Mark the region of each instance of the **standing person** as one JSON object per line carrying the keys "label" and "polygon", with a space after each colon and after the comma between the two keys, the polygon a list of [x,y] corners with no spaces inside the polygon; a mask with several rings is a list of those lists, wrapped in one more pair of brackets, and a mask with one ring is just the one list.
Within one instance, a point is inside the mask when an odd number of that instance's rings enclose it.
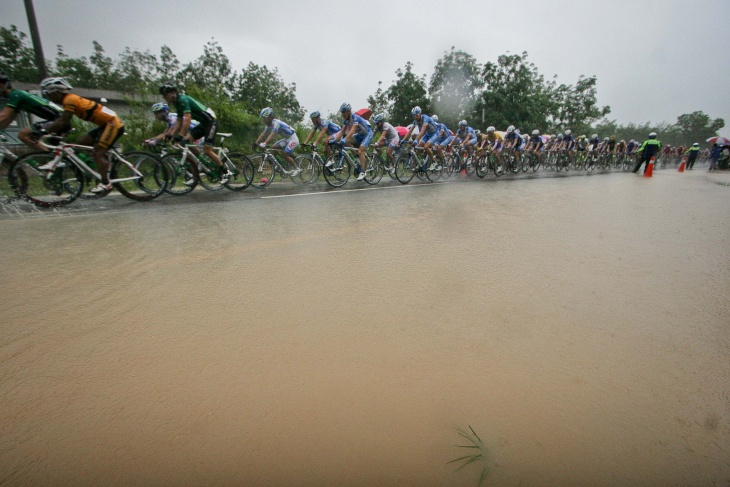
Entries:
{"label": "standing person", "polygon": [[59,106],[52,103],[48,100],[18,89],[13,88],[9,76],[0,73],[0,96],[8,98],[7,103],[0,114],[0,131],[11,124],[19,112],[23,111],[44,120],[44,122],[38,122],[29,127],[23,128],[18,134],[18,138],[27,145],[41,151],[48,151],[45,147],[38,144],[37,138],[34,133],[45,129],[61,116],[63,110]]}
{"label": "standing person", "polygon": [[693,167],[696,161],[700,151],[699,147],[699,143],[694,143],[693,146],[688,149],[684,154],[688,156],[686,165],[689,170],[693,169]]}
{"label": "standing person", "polygon": [[[165,82],[159,86],[159,92],[168,104],[175,106],[177,113],[177,123],[170,133],[176,141],[180,142],[184,139],[190,142],[203,137],[203,150],[206,156],[214,162],[218,168],[221,184],[225,184],[234,175],[223,163],[213,149],[218,126],[215,114],[212,110],[190,96],[183,94],[179,94],[176,85],[171,82]],[[194,154],[199,155],[199,149],[195,147],[190,149]],[[198,125],[191,129],[193,118],[198,121]]]}
{"label": "standing person", "polygon": [[651,132],[647,140],[645,140],[636,153],[641,155],[639,161],[632,172],[636,174],[641,167],[645,162],[644,172],[645,174],[652,157],[655,157],[661,149],[661,142],[656,139],[657,133]]}
{"label": "standing person", "polygon": [[714,143],[712,149],[710,153],[710,164],[709,171],[716,170],[717,168],[717,162],[719,159],[721,153],[721,149],[719,145],[716,143]]}
{"label": "standing person", "polygon": [[274,136],[277,135],[282,138],[273,145],[274,149],[283,150],[283,157],[289,164],[290,170],[285,172],[287,176],[295,177],[302,172],[293,156],[293,152],[299,144],[299,140],[294,129],[282,121],[274,118],[274,109],[267,107],[260,112],[260,116],[263,120],[265,124],[265,128],[254,144],[264,148],[270,143]]}
{"label": "standing person", "polygon": [[[334,135],[333,142],[336,142],[344,138],[349,146],[358,148],[358,155],[360,163],[356,169],[360,172],[356,181],[363,181],[366,176],[366,172],[367,164],[365,155],[368,147],[374,136],[372,129],[368,121],[356,114],[352,113],[351,107],[349,103],[343,103],[340,107],[340,112],[343,118],[343,125],[340,131]],[[325,167],[329,167],[334,164],[334,160],[330,160]]]}
{"label": "standing person", "polygon": [[[109,165],[106,154],[108,150],[124,132],[124,123],[119,119],[114,111],[100,104],[71,93],[72,87],[64,78],[54,77],[44,79],[40,85],[43,95],[51,101],[62,105],[63,109],[61,116],[45,128],[50,133],[62,133],[71,129],[71,119],[75,115],[82,120],[95,124],[98,126],[77,140],[79,145],[93,145],[93,156],[101,177],[101,182],[90,191],[97,194],[109,192],[112,188],[108,176]],[[50,167],[41,166],[37,169],[50,169]]]}

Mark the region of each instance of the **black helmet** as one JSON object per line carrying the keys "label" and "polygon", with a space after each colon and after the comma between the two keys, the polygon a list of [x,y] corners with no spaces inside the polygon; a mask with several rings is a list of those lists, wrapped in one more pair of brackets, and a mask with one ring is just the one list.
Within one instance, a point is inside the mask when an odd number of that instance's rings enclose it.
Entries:
{"label": "black helmet", "polygon": [[163,82],[159,87],[159,93],[163,95],[168,93],[170,92],[177,91],[177,88],[173,82],[169,81],[165,82]]}

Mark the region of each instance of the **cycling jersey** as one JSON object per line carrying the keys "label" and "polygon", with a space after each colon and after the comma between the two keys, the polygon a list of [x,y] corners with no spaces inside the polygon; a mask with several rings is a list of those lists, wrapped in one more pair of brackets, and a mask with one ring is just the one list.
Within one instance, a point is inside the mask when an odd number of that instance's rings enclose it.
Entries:
{"label": "cycling jersey", "polygon": [[564,136],[563,141],[564,146],[567,150],[571,150],[573,147],[575,143],[575,138],[571,135],[567,135],[569,136]]}
{"label": "cycling jersey", "polygon": [[429,138],[434,132],[438,133],[440,129],[440,124],[434,121],[430,116],[422,114],[419,122],[415,118],[413,123],[419,127],[419,131],[425,131],[423,138]]}
{"label": "cycling jersey", "polygon": [[[176,113],[171,112],[166,115],[167,127],[169,129],[173,127],[177,124],[178,117],[177,113]],[[189,128],[191,130],[197,126],[199,125],[199,124],[197,120],[191,120],[191,122]]]}
{"label": "cycling jersey", "polygon": [[265,126],[264,134],[273,133],[285,138],[290,136],[295,133],[294,129],[282,121],[277,119],[273,119],[270,123]]}
{"label": "cycling jersey", "polygon": [[600,144],[601,142],[600,138],[596,137],[596,138],[591,139],[590,138],[589,143],[593,145],[593,149],[596,150]]}
{"label": "cycling jersey", "polygon": [[531,136],[528,143],[530,146],[534,146],[533,149],[536,150],[540,150],[542,149],[544,145],[542,137],[538,135],[533,135],[535,136]]}
{"label": "cycling jersey", "polygon": [[175,102],[175,106],[178,116],[186,114],[190,114],[192,118],[199,121],[199,123],[206,126],[216,120],[215,113],[210,109],[191,97],[183,94],[178,94]]}
{"label": "cycling jersey", "polygon": [[352,126],[356,126],[355,134],[362,135],[372,134],[372,130],[369,122],[360,116],[354,113],[353,112],[348,120],[344,120],[343,124],[343,128],[347,128],[344,133],[347,133]]}
{"label": "cycling jersey", "polygon": [[55,104],[45,99],[18,89],[13,89],[10,93],[6,106],[12,108],[17,111],[24,111],[38,117],[48,121],[54,120],[60,116],[62,108]]}
{"label": "cycling jersey", "polygon": [[[382,128],[379,131],[385,134],[385,140],[391,145],[394,141],[399,143],[400,139],[398,133],[393,125],[387,122],[383,122]],[[378,131],[377,129],[374,132]]]}
{"label": "cycling jersey", "polygon": [[341,130],[341,127],[336,124],[330,120],[325,120],[321,118],[319,124],[314,126],[314,130],[319,131],[326,128],[328,135],[333,135],[337,133]]}
{"label": "cycling jersey", "polygon": [[518,148],[522,145],[523,141],[523,140],[519,133],[515,132],[510,132],[512,133],[507,133],[504,138],[505,142],[510,144],[511,146],[517,140],[517,144],[513,147]]}
{"label": "cycling jersey", "polygon": [[65,94],[62,102],[64,110],[72,113],[82,120],[91,122],[99,126],[103,126],[115,120],[119,120],[115,112],[109,108],[100,104],[71,93]]}

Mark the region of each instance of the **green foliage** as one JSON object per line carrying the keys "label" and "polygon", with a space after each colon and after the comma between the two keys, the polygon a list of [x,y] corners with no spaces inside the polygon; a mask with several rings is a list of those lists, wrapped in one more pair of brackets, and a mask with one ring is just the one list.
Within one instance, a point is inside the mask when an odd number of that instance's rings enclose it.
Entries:
{"label": "green foliage", "polygon": [[487,453],[486,448],[481,439],[475,432],[471,426],[469,426],[470,433],[457,429],[458,435],[469,441],[466,445],[454,445],[458,448],[471,450],[471,454],[461,456],[446,463],[448,464],[462,462],[460,466],[455,470],[458,471],[470,464],[479,463],[483,465],[477,485],[479,487],[485,480],[488,474],[487,458],[486,457]]}
{"label": "green foliage", "polygon": [[0,72],[9,75],[12,81],[25,82],[39,82],[39,74],[35,62],[34,49],[28,45],[27,35],[17,29],[16,25],[11,25],[10,28],[0,27]]}
{"label": "green foliage", "polygon": [[411,111],[414,106],[420,106],[425,113],[431,113],[431,107],[426,86],[425,75],[420,77],[413,73],[413,63],[407,62],[404,70],[398,69],[396,72],[396,80],[386,92],[387,98],[391,104],[389,109],[390,115],[390,123],[396,126],[410,124],[413,119]]}
{"label": "green foliage", "polygon": [[429,87],[432,108],[439,116],[441,121],[451,127],[455,127],[461,119],[476,120],[476,108],[484,83],[480,75],[481,67],[473,56],[452,47],[436,64]]}
{"label": "green foliage", "polygon": [[382,89],[382,83],[380,80],[378,83],[378,88],[375,93],[367,98],[368,108],[372,111],[374,115],[380,113],[384,114],[386,119],[390,119],[389,106],[388,99],[386,91]]}
{"label": "green foliage", "polygon": [[598,107],[596,99],[596,76],[588,77],[580,76],[575,86],[562,84],[554,90],[555,106],[552,127],[555,131],[563,131],[569,128],[576,132],[584,131],[593,123],[610,113],[610,106]]}
{"label": "green foliage", "polygon": [[277,69],[271,70],[265,66],[260,66],[250,62],[240,75],[235,78],[232,88],[232,99],[244,104],[250,113],[258,115],[259,111],[268,106],[273,108],[277,117],[288,123],[293,124],[303,119],[305,112],[296,98],[296,84],[286,85],[279,74]]}

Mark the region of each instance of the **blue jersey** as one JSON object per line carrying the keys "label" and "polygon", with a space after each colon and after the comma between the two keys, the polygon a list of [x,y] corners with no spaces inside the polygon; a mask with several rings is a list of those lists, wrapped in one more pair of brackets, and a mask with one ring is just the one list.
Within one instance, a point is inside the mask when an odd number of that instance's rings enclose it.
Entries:
{"label": "blue jersey", "polygon": [[341,130],[341,127],[329,120],[325,120],[321,118],[319,124],[313,128],[318,131],[326,128],[328,135],[333,135],[337,133]]}
{"label": "blue jersey", "polygon": [[294,129],[282,121],[277,119],[273,119],[270,124],[267,125],[265,129],[265,133],[270,133],[272,132],[283,137],[289,137],[295,133]]}
{"label": "blue jersey", "polygon": [[563,137],[563,144],[564,142],[566,148],[570,150],[573,146],[575,140],[572,134]]}
{"label": "blue jersey", "polygon": [[441,125],[434,121],[430,116],[426,115],[421,115],[420,121],[414,120],[414,124],[418,126],[419,130],[419,134],[424,131],[424,137],[431,135],[439,130]]}
{"label": "blue jersey", "polygon": [[[178,113],[171,112],[167,114],[167,128],[169,129],[173,127],[177,124],[178,117]],[[192,119],[191,118],[191,122],[189,126],[189,130],[191,130],[199,125],[199,124],[196,120]]]}
{"label": "blue jersey", "polygon": [[451,136],[451,132],[445,124],[446,123],[438,123],[440,132],[441,131],[443,131],[443,134],[440,133],[440,136],[442,139]]}
{"label": "blue jersey", "polygon": [[476,138],[476,132],[472,127],[468,126],[464,127],[460,127],[457,131],[456,136],[462,140],[473,139],[471,138]]}
{"label": "blue jersey", "polygon": [[343,128],[347,128],[346,133],[349,131],[350,127],[354,126],[358,127],[355,130],[355,134],[365,135],[372,132],[371,126],[367,120],[358,115],[353,113],[348,120],[343,121]]}

